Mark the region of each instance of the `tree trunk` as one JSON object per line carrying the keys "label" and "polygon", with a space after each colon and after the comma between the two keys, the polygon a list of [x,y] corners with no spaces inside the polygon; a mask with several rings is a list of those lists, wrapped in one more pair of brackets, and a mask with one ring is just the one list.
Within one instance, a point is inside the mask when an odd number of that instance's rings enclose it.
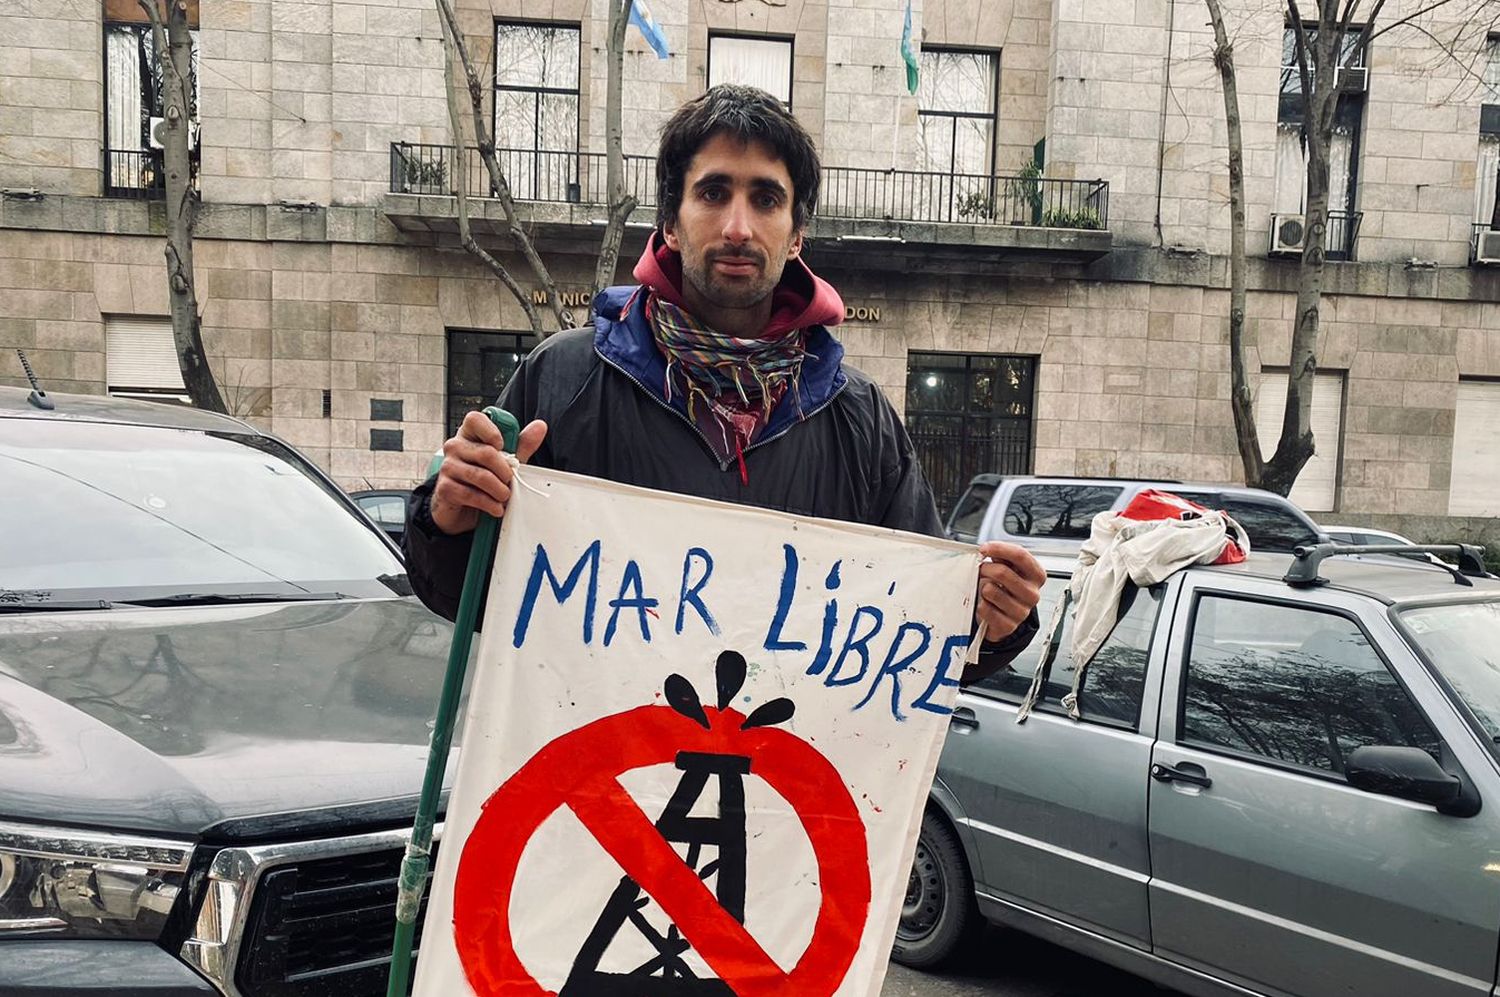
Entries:
{"label": "tree trunk", "polygon": [[453,74],[456,37],[450,29],[448,22],[443,20],[443,30],[445,98],[455,154],[450,173],[450,180],[454,194],[461,243],[468,252],[476,257],[497,276],[521,306],[531,328],[540,338],[546,336],[541,318],[529,297],[500,261],[482,247],[472,235],[467,201],[467,172],[463,167],[463,133]]}
{"label": "tree trunk", "polygon": [[608,63],[606,106],[606,168],[608,215],[595,272],[593,291],[595,295],[613,283],[627,220],[637,205],[635,195],[626,193],[623,156],[622,101],[624,42],[632,0],[610,0],[609,33],[606,51]]}
{"label": "tree trunk", "polygon": [[[477,146],[491,181],[491,187],[501,204],[506,224],[507,233],[542,286],[560,330],[573,327],[572,316],[563,306],[552,276],[523,227],[518,222],[508,181],[496,158],[493,132],[485,118],[484,107],[484,90],[471,59],[449,0],[436,0],[439,13],[446,30],[445,44],[451,39],[452,54],[456,53],[464,71]],[[455,133],[455,172],[462,169],[463,149],[460,135]],[[541,324],[539,318],[535,318],[533,329],[540,339],[548,334]],[[524,293],[513,283],[509,285],[519,301],[524,299]],[[450,102],[457,100],[451,87],[448,96]],[[479,246],[470,238],[473,247]]]}
{"label": "tree trunk", "polygon": [[192,41],[185,0],[164,0],[166,11],[165,29],[156,0],[137,0],[151,19],[156,52],[160,61],[166,134],[163,147],[166,224],[165,256],[173,337],[186,390],[194,406],[221,413],[228,412],[204,350],[194,276],[193,241],[197,202],[193,184],[191,156],[192,90]]}
{"label": "tree trunk", "polygon": [[1291,343],[1286,401],[1276,452],[1267,462],[1261,486],[1287,496],[1303,467],[1316,451],[1310,424],[1323,274],[1326,258],[1329,193],[1329,159],[1334,110],[1338,95],[1336,76],[1338,32],[1320,29],[1306,47],[1312,56],[1310,88],[1304,91],[1304,132],[1307,154],[1307,175],[1304,249],[1299,263],[1297,304]]}
{"label": "tree trunk", "polygon": [[1244,335],[1247,290],[1245,233],[1246,223],[1242,135],[1233,52],[1218,0],[1206,0],[1215,36],[1214,62],[1220,74],[1226,114],[1231,215],[1229,268],[1230,272],[1229,345],[1231,381],[1231,405],[1237,444],[1247,486],[1260,487],[1264,467],[1247,374]]}

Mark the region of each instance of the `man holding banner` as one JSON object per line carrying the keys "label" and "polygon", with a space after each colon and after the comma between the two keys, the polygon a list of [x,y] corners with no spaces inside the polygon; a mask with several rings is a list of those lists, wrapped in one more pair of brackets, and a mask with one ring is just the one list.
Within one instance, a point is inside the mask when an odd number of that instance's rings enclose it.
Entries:
{"label": "man holding banner", "polygon": [[[844,318],[843,300],[800,259],[805,227],[817,201],[821,167],[811,137],[774,96],[753,88],[725,84],[682,106],[664,126],[657,162],[658,225],[634,271],[640,286],[610,288],[596,295],[594,327],[562,332],[545,340],[523,362],[498,401],[524,424],[515,456],[519,461],[633,485],[797,514],[940,536],[942,531],[933,498],[899,417],[874,381],[842,363],[842,348],[826,329]],[[515,480],[497,430],[486,416],[472,411],[444,448],[440,471],[414,491],[405,543],[411,583],[428,607],[453,618],[479,512],[503,517]],[[974,618],[985,628],[978,663],[964,670],[965,682],[996,671],[1023,649],[1037,630],[1035,607],[1046,573],[1024,548],[986,542]]]}

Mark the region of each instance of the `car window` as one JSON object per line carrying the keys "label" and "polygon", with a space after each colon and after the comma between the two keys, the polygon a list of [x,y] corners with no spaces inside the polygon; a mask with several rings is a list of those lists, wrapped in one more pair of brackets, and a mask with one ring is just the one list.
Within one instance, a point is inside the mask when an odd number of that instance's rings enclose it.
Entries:
{"label": "car window", "polygon": [[1424,607],[1402,611],[1400,618],[1432,664],[1473,713],[1491,742],[1492,750],[1500,750],[1500,600]]}
{"label": "car window", "polygon": [[1092,520],[1095,515],[1110,509],[1123,490],[1122,486],[1051,484],[1017,485],[1008,499],[1003,520],[1004,530],[1011,535],[1069,539],[1085,539],[1089,536]]}
{"label": "car window", "polygon": [[[1127,584],[1122,600],[1117,624],[1087,667],[1079,698],[1079,712],[1084,719],[1134,728],[1138,724],[1151,638],[1161,601],[1161,589],[1141,590]],[[977,683],[978,687],[1017,701],[1026,696],[1042,656],[1042,640],[1035,640],[1006,669]],[[1061,631],[1058,650],[1040,702],[1058,704],[1070,692],[1077,666],[1069,650],[1074,626],[1071,611]],[[1043,589],[1037,612],[1046,624],[1068,584],[1067,577],[1050,577]]]}
{"label": "car window", "polygon": [[1304,768],[1342,774],[1348,753],[1364,745],[1417,746],[1438,757],[1438,738],[1356,623],[1344,617],[1313,609],[1210,595],[1199,599],[1194,611],[1190,649],[1183,689],[1180,740],[1186,744],[1230,750]]}
{"label": "car window", "polygon": [[977,539],[984,515],[995,491],[995,485],[988,482],[979,482],[971,485],[955,508],[950,520],[949,533],[956,539],[971,541]]}
{"label": "car window", "polygon": [[1285,507],[1275,504],[1225,496],[1220,498],[1217,507],[1232,517],[1246,530],[1253,550],[1289,551],[1300,545],[1317,543],[1317,536],[1302,520]]}
{"label": "car window", "polygon": [[404,498],[399,496],[366,496],[358,500],[361,507],[374,521],[382,525],[403,525],[406,517],[406,504]]}

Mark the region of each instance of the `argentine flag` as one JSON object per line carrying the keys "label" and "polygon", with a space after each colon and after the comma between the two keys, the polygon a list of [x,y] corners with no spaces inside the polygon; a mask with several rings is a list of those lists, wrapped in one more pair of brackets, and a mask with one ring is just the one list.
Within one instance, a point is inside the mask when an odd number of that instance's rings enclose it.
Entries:
{"label": "argentine flag", "polygon": [[646,41],[655,51],[659,59],[669,59],[670,52],[665,35],[659,24],[655,21],[645,0],[634,0],[629,17],[629,22],[637,27]]}

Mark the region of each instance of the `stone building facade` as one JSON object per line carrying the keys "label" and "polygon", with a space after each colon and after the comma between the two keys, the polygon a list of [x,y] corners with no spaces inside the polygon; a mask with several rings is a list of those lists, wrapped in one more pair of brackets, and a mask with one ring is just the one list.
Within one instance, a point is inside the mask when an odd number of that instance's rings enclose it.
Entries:
{"label": "stone building facade", "polygon": [[[842,290],[851,311],[839,333],[851,361],[876,377],[906,415],[946,501],[978,470],[1233,481],[1241,478],[1227,398],[1227,181],[1222,100],[1200,5],[1152,0],[911,0],[913,48],[920,44],[924,86],[911,95],[899,46],[908,8],[904,0],[651,0],[671,55],[660,59],[634,27],[627,36],[624,151],[648,158],[664,117],[714,80],[769,72],[818,141],[829,171],[806,257]],[[443,438],[468,364],[492,381],[531,342],[520,306],[454,240],[452,170],[480,179],[470,156],[451,153],[439,26],[432,0],[200,0],[198,286],[209,356],[233,409],[299,447],[347,487],[410,485]],[[1473,229],[1495,177],[1486,150],[1485,38],[1465,39],[1467,66],[1439,59],[1420,33],[1391,31],[1373,44],[1345,143],[1347,227],[1327,274],[1320,353],[1319,471],[1297,495],[1321,519],[1401,526],[1423,537],[1500,536],[1500,456],[1475,428],[1500,409],[1500,277],[1471,261]],[[0,13],[0,382],[21,384],[20,347],[51,391],[130,390],[117,376],[166,309],[161,202],[152,198],[149,141],[127,134],[149,112],[119,96],[135,0],[10,0]],[[467,41],[481,66],[532,28],[559,52],[533,87],[506,48],[498,118],[526,218],[569,301],[586,297],[599,230],[605,77],[603,3],[579,0],[457,0]],[[1251,267],[1248,334],[1263,392],[1284,376],[1295,304],[1296,259],[1274,255],[1273,222],[1295,214],[1281,83],[1283,13],[1271,4],[1233,23],[1245,126]],[[622,257],[622,281],[653,217],[649,204],[635,214]],[[474,199],[475,227],[500,251],[495,201]],[[537,115],[529,146],[514,134],[521,105]],[[984,177],[1018,177],[1027,161],[1041,163],[1039,186]],[[633,158],[632,184],[650,194],[650,161]],[[1450,29],[1437,11],[1422,26],[1437,35]]]}

